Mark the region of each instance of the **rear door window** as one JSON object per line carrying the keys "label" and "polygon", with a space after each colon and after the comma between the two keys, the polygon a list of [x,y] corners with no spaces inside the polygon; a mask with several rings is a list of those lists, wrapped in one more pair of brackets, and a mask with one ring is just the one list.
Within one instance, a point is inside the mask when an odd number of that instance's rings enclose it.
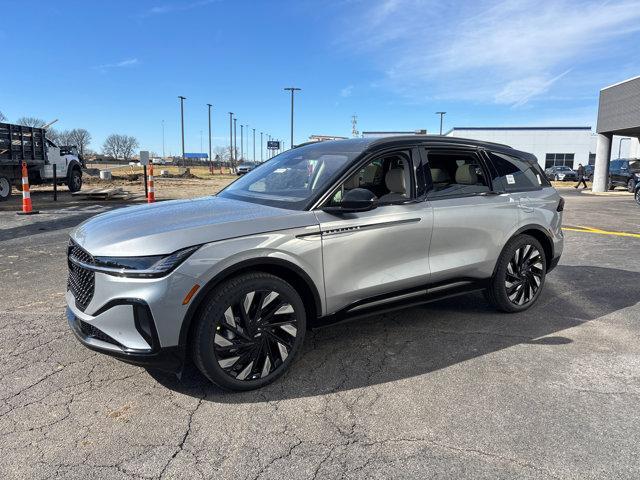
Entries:
{"label": "rear door window", "polygon": [[447,198],[474,195],[490,191],[490,186],[481,161],[476,152],[453,149],[434,149],[427,151],[428,173],[431,180],[431,188],[427,195],[429,199]]}
{"label": "rear door window", "polygon": [[513,192],[531,190],[536,190],[548,185],[548,182],[539,168],[532,164],[516,157],[499,152],[487,152],[494,169],[494,189],[509,192]]}

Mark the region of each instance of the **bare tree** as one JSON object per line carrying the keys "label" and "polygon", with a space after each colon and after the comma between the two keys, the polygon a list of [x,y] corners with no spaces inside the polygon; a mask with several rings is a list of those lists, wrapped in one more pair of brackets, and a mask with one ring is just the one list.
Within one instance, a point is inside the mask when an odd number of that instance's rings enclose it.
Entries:
{"label": "bare tree", "polygon": [[103,154],[110,156],[116,159],[122,159],[126,161],[131,159],[135,150],[138,148],[139,144],[135,137],[131,136],[116,134],[112,134],[107,137],[103,145]]}
{"label": "bare tree", "polygon": [[92,138],[90,133],[85,129],[80,128],[71,130],[70,134],[71,140],[71,144],[77,146],[78,150],[81,155],[84,155],[85,151],[90,143]]}
{"label": "bare tree", "polygon": [[45,125],[46,123],[45,121],[39,118],[35,117],[21,117],[15,122],[19,125],[21,125],[31,127],[35,127],[39,128]]}
{"label": "bare tree", "polygon": [[[73,145],[72,133],[73,132],[69,130],[65,130],[60,132],[59,132],[57,136],[57,141],[54,141],[55,144],[66,146]],[[50,130],[52,129],[48,129],[47,133],[47,137],[51,139],[49,135]]]}
{"label": "bare tree", "polygon": [[122,152],[124,160],[128,160],[132,158],[135,151],[139,146],[138,140],[135,137],[123,135],[122,138]]}
{"label": "bare tree", "polygon": [[57,145],[63,145],[63,143],[61,143],[61,132],[58,132],[56,129],[52,128],[48,128],[45,133],[45,137],[52,142]]}
{"label": "bare tree", "polygon": [[0,122],[3,122],[7,120],[6,116],[0,111]]}

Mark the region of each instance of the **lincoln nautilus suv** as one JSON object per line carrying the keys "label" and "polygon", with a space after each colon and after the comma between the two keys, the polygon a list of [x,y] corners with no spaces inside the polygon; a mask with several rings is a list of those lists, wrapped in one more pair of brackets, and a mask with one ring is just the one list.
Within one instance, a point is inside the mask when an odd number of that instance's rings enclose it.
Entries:
{"label": "lincoln nautilus suv", "polygon": [[130,207],[99,215],[78,226],[71,234],[68,249],[67,319],[73,332],[86,347],[138,365],[179,372],[191,359],[207,378],[224,388],[241,391],[260,387],[282,376],[299,352],[308,328],[351,318],[375,314],[475,290],[485,290],[487,300],[502,312],[520,312],[537,303],[548,273],[557,265],[563,248],[561,219],[564,202],[548,181],[534,156],[504,145],[437,136],[408,136],[330,141],[299,146],[264,162],[214,196]]}

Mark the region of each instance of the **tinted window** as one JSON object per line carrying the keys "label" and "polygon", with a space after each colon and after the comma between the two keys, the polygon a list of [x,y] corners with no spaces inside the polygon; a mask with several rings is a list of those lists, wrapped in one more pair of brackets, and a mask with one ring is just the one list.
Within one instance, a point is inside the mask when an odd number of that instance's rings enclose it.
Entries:
{"label": "tinted window", "polygon": [[489,191],[490,187],[479,159],[474,152],[433,150],[428,152],[427,157],[432,186],[431,190],[428,194],[428,198],[432,199],[470,195]]}
{"label": "tinted window", "polygon": [[[541,175],[533,169],[531,164],[518,158],[501,153],[493,152],[488,152],[489,156],[497,174],[494,180],[495,188],[510,192],[537,189],[541,188],[543,183]],[[559,170],[569,169],[566,167],[562,167]]]}

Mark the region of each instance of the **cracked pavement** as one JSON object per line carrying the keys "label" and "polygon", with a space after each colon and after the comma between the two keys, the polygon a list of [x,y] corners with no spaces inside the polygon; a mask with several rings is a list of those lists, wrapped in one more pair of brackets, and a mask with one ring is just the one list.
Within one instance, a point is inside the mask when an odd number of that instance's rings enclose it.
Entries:
{"label": "cracked pavement", "polygon": [[[65,250],[69,228],[85,217],[55,213],[46,218],[46,230],[8,212],[0,212],[0,357],[0,478],[37,478],[102,479],[219,478],[232,479],[409,478],[566,478],[640,478],[638,402],[640,398],[640,271],[638,239],[568,231],[561,265],[549,275],[542,299],[531,311],[515,315],[498,314],[486,306],[480,293],[309,332],[302,354],[285,377],[264,389],[243,393],[226,393],[209,384],[192,366],[181,379],[122,363],[83,348],[68,330],[64,313],[66,274]],[[563,192],[567,200],[565,223],[633,231],[640,220],[640,211],[630,198],[589,197]],[[591,215],[602,206],[609,215]]]}

